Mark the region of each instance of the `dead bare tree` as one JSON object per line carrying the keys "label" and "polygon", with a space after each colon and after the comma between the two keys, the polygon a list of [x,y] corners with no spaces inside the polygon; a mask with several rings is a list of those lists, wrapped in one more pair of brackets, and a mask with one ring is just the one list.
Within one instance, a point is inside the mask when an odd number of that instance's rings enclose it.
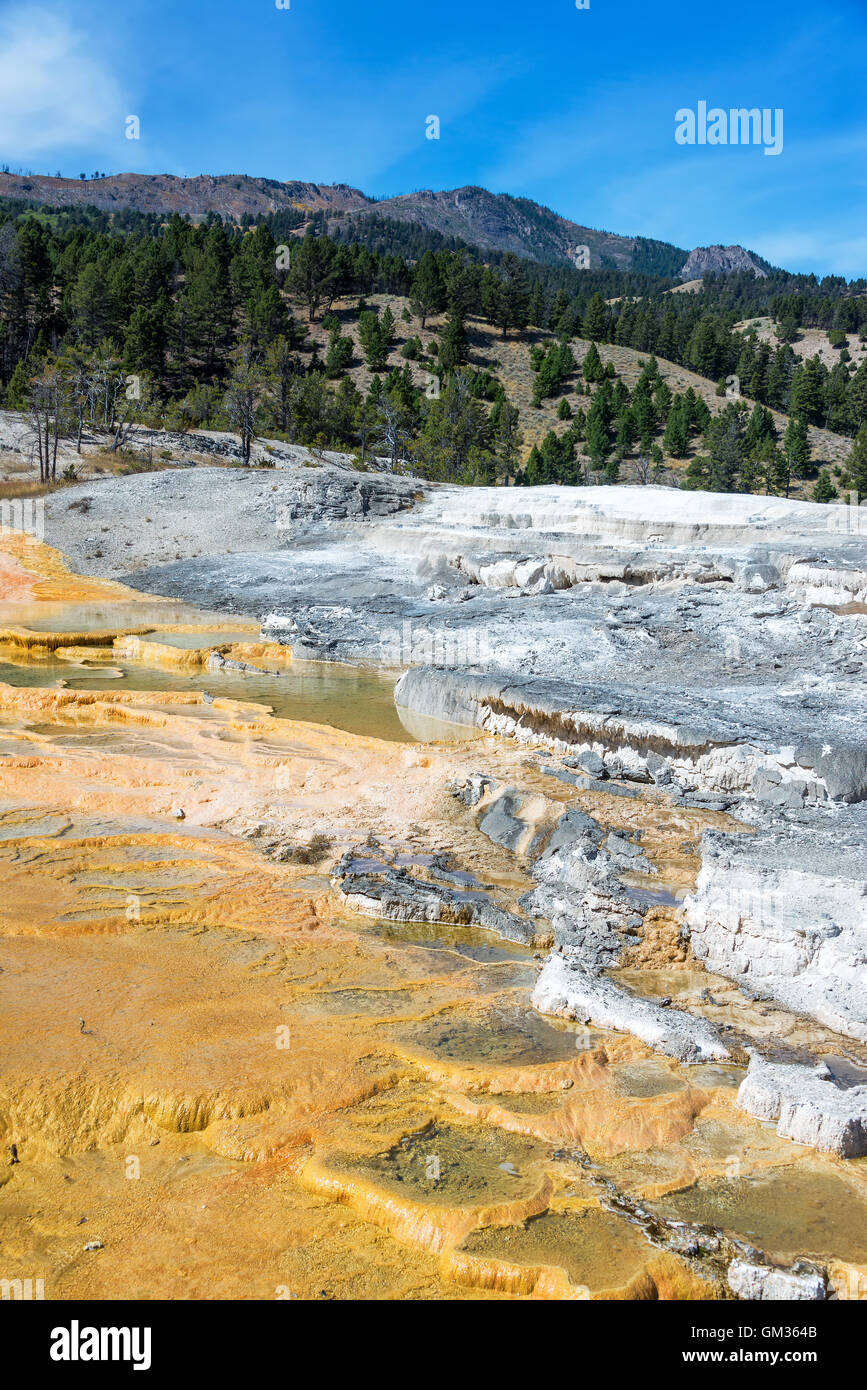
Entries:
{"label": "dead bare tree", "polygon": [[651,468],[651,459],[649,455],[641,452],[636,459],[635,466],[637,477],[640,484],[647,485],[649,479]]}
{"label": "dead bare tree", "polygon": [[227,416],[233,428],[240,436],[242,457],[245,464],[250,462],[252,443],[256,435],[260,404],[265,386],[265,376],[255,362],[250,344],[245,343],[236,351],[234,369],[226,392],[224,404]]}
{"label": "dead bare tree", "polygon": [[57,453],[59,441],[64,428],[66,399],[63,373],[56,362],[49,361],[31,382],[28,393],[28,438],[31,448],[31,456],[38,456],[41,483],[56,480]]}
{"label": "dead bare tree", "polygon": [[118,401],[124,391],[126,380],[119,360],[110,347],[101,350],[99,355],[91,360],[88,377],[88,393],[89,415],[91,423],[107,432],[113,430],[117,409]]}
{"label": "dead bare tree", "polygon": [[377,407],[380,425],[380,438],[388,451],[392,470],[396,468],[406,444],[411,436],[411,432],[405,409],[384,394],[380,399]]}

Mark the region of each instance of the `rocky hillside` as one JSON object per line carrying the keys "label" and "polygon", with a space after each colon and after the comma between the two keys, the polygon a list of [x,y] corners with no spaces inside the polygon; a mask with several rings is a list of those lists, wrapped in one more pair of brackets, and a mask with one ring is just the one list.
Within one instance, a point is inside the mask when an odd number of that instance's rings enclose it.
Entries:
{"label": "rocky hillside", "polygon": [[145,213],[182,213],[197,218],[216,211],[226,220],[237,221],[245,214],[256,216],[288,209],[356,216],[372,213],[456,238],[487,251],[509,252],[550,265],[577,265],[587,269],[582,248],[588,248],[590,269],[606,267],[675,277],[688,253],[667,243],[594,230],[571,221],[534,202],[474,187],[438,192],[429,190],[378,201],[345,184],[326,185],[297,181],[285,182],[242,175],[202,175],[191,178],[127,173],[96,179],[75,179],[0,173],[0,197],[23,199],[57,208],[92,206],[108,211],[131,209]]}
{"label": "rocky hillside", "polygon": [[470,186],[441,192],[426,190],[379,202],[376,206],[377,215],[416,224],[486,250],[513,253],[551,265],[569,264],[588,269],[579,248],[589,248],[589,268],[596,269],[604,267],[676,275],[686,253],[668,243],[598,231],[571,221],[530,200],[489,192],[483,188]]}
{"label": "rocky hillside", "polygon": [[34,175],[23,176],[0,172],[0,197],[25,199],[55,207],[95,206],[106,211],[127,208],[146,213],[180,213],[198,217],[213,211],[235,222],[246,213],[254,216],[289,209],[320,211],[352,211],[371,206],[374,200],[345,184],[323,185],[307,182],[285,182],[242,175],[202,175],[190,178],[126,173],[99,179],[73,179]]}
{"label": "rocky hillside", "polygon": [[679,272],[680,278],[685,281],[699,280],[706,275],[718,275],[749,271],[759,278],[767,278],[769,268],[767,263],[738,245],[713,245],[693,249]]}
{"label": "rocky hillside", "polygon": [[593,269],[609,268],[698,281],[706,274],[727,274],[747,269],[764,278],[770,266],[740,246],[708,246],[687,251],[666,242],[596,230],[574,222],[533,201],[472,186],[442,191],[425,190],[379,201],[346,184],[323,185],[300,181],[286,182],[244,175],[201,175],[194,177],[126,173],[100,178],[79,179],[0,173],[0,197],[22,199],[59,208],[94,206],[106,211],[125,209],[167,215],[176,212],[198,218],[212,211],[231,221],[290,209],[362,218],[373,213],[392,220],[414,224],[490,252],[509,252],[548,265],[570,265]]}

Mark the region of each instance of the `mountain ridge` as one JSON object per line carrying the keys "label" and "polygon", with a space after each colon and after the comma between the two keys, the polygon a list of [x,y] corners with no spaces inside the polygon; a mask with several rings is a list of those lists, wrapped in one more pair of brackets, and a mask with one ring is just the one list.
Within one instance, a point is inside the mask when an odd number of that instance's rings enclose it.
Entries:
{"label": "mountain ridge", "polygon": [[238,219],[246,212],[256,215],[292,208],[316,211],[339,211],[376,206],[375,200],[346,184],[322,185],[305,181],[280,181],[263,177],[237,174],[185,176],[125,173],[94,179],[72,179],[43,175],[16,175],[0,172],[0,196],[38,201],[60,208],[93,206],[106,211],[128,208],[145,213],[180,213],[198,217],[214,211]]}
{"label": "mountain ridge", "polygon": [[[581,225],[536,202],[504,193],[494,194],[474,184],[440,191],[426,189],[377,202],[375,215],[416,223],[489,251],[510,252],[551,265],[571,265],[577,268],[641,269],[637,253],[640,247],[658,248],[669,261],[662,273],[676,274],[688,254],[679,247],[646,238],[619,235]],[[348,214],[355,218],[362,217],[375,210],[362,208]]]}
{"label": "mountain ridge", "polygon": [[551,266],[629,270],[672,279],[692,279],[707,273],[727,274],[746,269],[764,277],[767,264],[740,246],[711,246],[686,249],[652,238],[622,235],[581,225],[530,199],[490,191],[472,184],[449,190],[426,189],[378,200],[350,185],[278,180],[256,176],[231,174],[190,176],[125,173],[98,178],[72,179],[47,175],[0,173],[0,197],[25,200],[61,209],[91,206],[107,212],[129,209],[144,213],[201,217],[213,212],[233,221],[287,211],[323,214],[330,220],[376,216],[421,226],[489,252],[510,253]]}

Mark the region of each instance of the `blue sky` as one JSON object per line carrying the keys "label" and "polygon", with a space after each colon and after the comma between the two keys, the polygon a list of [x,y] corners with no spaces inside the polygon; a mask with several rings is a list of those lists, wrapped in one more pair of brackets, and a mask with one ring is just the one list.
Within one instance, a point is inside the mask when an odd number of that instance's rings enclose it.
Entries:
{"label": "blue sky", "polygon": [[[663,0],[594,0],[580,11],[572,0],[438,0],[431,4],[392,0],[292,0],[288,10],[269,0],[150,0],[142,4],[79,0],[74,4],[0,2],[0,162],[41,172],[243,173],[353,184],[374,195],[474,184],[533,198],[585,225],[692,245],[736,241],[793,270],[867,276],[867,0],[726,0],[706,6]],[[704,100],[711,107],[783,108],[785,144],[777,157],[754,146],[680,146],[674,140],[675,112]],[[141,140],[126,140],[123,121],[133,113],[141,120]],[[436,113],[442,122],[439,141],[425,139],[425,118]]]}

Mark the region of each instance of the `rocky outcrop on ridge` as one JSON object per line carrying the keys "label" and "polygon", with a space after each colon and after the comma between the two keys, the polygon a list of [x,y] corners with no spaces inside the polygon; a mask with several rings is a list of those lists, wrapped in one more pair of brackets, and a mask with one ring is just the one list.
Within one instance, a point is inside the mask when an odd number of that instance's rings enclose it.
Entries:
{"label": "rocky outcrop on ridge", "polygon": [[685,281],[700,279],[707,275],[725,275],[748,271],[758,278],[767,278],[768,270],[756,257],[739,245],[724,246],[718,244],[709,246],[693,248],[679,273],[681,279]]}

